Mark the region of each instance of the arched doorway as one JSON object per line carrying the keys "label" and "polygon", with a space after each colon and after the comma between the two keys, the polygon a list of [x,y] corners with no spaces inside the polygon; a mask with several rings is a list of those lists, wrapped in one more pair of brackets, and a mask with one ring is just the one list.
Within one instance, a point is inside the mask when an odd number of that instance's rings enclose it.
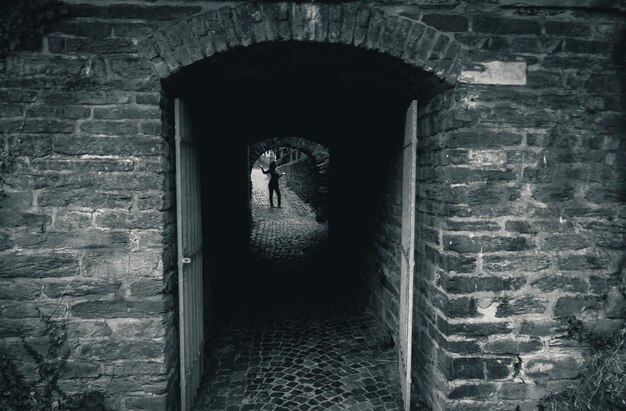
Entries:
{"label": "arched doorway", "polygon": [[328,148],[320,144],[310,140],[296,137],[277,137],[259,141],[249,146],[248,154],[249,158],[249,167],[251,171],[254,163],[264,152],[281,147],[287,147],[303,153],[309,158],[314,169],[315,179],[315,188],[313,196],[315,204],[316,220],[322,222],[328,220],[327,199],[329,191],[328,183],[330,164],[330,154]]}
{"label": "arched doorway", "polygon": [[[358,271],[370,270],[366,283],[371,288],[370,301],[382,325],[389,330],[398,348],[405,404],[409,404],[411,317],[414,307],[410,302],[415,228],[411,220],[414,210],[414,186],[403,184],[414,176],[415,149],[412,144],[418,131],[417,110],[410,102],[416,99],[429,100],[451,86],[446,80],[456,77],[455,61],[460,48],[453,40],[431,28],[408,20],[394,23],[392,33],[385,30],[387,18],[382,11],[368,8],[276,4],[260,7],[247,5],[234,9],[226,8],[195,17],[168,30],[157,32],[146,41],[144,54],[162,77],[168,97],[188,101],[190,122],[205,153],[207,146],[222,159],[229,158],[228,166],[245,171],[248,165],[243,149],[251,140],[279,135],[321,136],[342,165],[332,186],[342,187],[329,201],[332,211],[347,218],[337,235],[338,243],[347,240],[353,249],[346,251],[346,261],[359,261]],[[245,173],[236,170],[226,182],[218,177],[225,163],[218,162],[213,170],[204,164],[203,192],[205,197],[202,215],[220,215],[226,211],[235,221],[246,216],[244,194],[234,187],[245,186]],[[244,229],[215,230],[205,221],[204,234],[218,232],[219,242],[209,240],[205,247],[218,250],[220,242],[232,244],[231,251],[242,241]],[[215,204],[207,210],[204,205],[225,197],[227,206]],[[222,271],[227,266],[217,263],[213,266]],[[427,122],[418,127],[434,127]],[[183,395],[189,400],[194,393]],[[215,195],[207,197],[207,189]]]}

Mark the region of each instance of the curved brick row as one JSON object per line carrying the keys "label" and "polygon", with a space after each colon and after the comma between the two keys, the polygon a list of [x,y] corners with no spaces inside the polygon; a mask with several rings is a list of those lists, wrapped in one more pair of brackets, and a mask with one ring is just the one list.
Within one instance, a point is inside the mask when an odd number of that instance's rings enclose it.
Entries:
{"label": "curved brick row", "polygon": [[272,3],[268,4],[245,4],[235,7],[228,6],[207,12],[179,22],[174,25],[157,30],[139,43],[140,54],[150,62],[159,78],[164,78],[184,67],[213,55],[233,48],[266,42],[298,41],[336,43],[377,51],[400,59],[406,63],[432,73],[441,79],[454,84],[460,70],[460,65],[456,64],[462,49],[461,45],[448,35],[422,23],[406,18],[390,15],[380,9],[367,5],[345,5]]}

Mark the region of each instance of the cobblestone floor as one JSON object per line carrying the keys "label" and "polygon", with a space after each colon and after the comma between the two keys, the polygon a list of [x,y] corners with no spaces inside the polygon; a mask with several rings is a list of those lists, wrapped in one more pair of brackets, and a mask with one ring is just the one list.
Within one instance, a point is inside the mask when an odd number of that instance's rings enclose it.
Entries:
{"label": "cobblestone floor", "polygon": [[283,208],[269,208],[266,177],[257,170],[252,173],[253,187],[252,202],[254,225],[250,241],[250,249],[258,279],[259,300],[234,315],[228,323],[224,323],[209,345],[205,362],[204,380],[197,397],[196,410],[401,410],[401,404],[396,351],[388,338],[380,334],[365,306],[362,296],[342,294],[340,298],[289,299],[278,293],[271,295],[270,290],[281,289],[275,285],[281,283],[289,296],[298,295],[319,296],[328,286],[313,287],[316,274],[329,269],[329,265],[320,264],[324,256],[327,225],[315,222],[314,211],[283,185]]}
{"label": "cobblestone floor", "polygon": [[241,318],[223,329],[214,345],[213,353],[206,363],[204,382],[200,390],[196,410],[401,410],[400,393],[395,383],[398,379],[396,350],[375,334],[368,315],[349,306],[333,306],[302,309],[297,311],[289,310]]}
{"label": "cobblestone floor", "polygon": [[[282,202],[282,208],[270,208],[267,184],[269,178],[256,168],[252,172],[252,198],[251,202],[253,219],[253,227],[250,242],[250,247],[253,257],[260,263],[266,263],[271,265],[273,269],[286,271],[293,269],[293,263],[301,266],[304,260],[309,260],[318,254],[325,244],[327,233],[327,223],[319,223],[315,221],[315,213],[313,209],[293,192],[287,188],[285,184],[281,184]],[[275,205],[278,199],[274,198]]]}

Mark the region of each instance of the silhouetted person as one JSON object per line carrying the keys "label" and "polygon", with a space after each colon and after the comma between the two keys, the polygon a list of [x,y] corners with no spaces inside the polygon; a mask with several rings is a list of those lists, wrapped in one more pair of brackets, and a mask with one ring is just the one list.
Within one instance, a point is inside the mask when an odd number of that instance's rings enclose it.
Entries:
{"label": "silhouetted person", "polygon": [[271,161],[269,170],[264,170],[262,165],[259,166],[264,174],[270,174],[270,180],[268,185],[270,202],[271,207],[274,207],[273,202],[273,195],[274,191],[276,192],[278,201],[278,207],[281,208],[281,194],[279,186],[279,178],[286,173],[279,173],[277,170],[277,165],[275,161]]}

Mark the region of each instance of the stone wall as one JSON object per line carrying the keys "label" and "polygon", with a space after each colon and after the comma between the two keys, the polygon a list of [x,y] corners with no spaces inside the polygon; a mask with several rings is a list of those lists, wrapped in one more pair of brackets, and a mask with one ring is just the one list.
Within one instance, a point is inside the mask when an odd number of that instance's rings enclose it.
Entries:
{"label": "stone wall", "polygon": [[385,331],[393,341],[397,343],[400,287],[400,272],[402,216],[402,153],[398,143],[401,136],[396,136],[392,152],[388,150],[377,159],[377,167],[382,175],[381,181],[371,183],[370,190],[375,193],[380,193],[374,206],[375,211],[370,226],[369,239],[365,256],[367,265],[364,271],[365,282],[368,290],[370,307]]}
{"label": "stone wall", "polygon": [[319,201],[316,197],[318,188],[317,178],[313,162],[307,157],[285,164],[281,166],[281,172],[287,173],[284,177],[286,185],[302,199],[316,209]]}
{"label": "stone wall", "polygon": [[[428,401],[436,409],[510,409],[531,409],[539,397],[575,377],[585,348],[564,337],[569,316],[599,327],[623,325],[624,303],[617,287],[624,260],[624,95],[626,91],[623,1],[493,1],[486,5],[467,0],[384,2],[380,9],[353,3],[347,6],[266,4],[206,14],[224,5],[210,2],[175,4],[103,2],[95,0],[73,5],[73,17],[56,25],[37,51],[14,53],[0,62],[0,133],[6,173],[5,197],[0,200],[0,267],[1,345],[27,375],[35,376],[34,360],[23,348],[21,337],[46,351],[39,310],[69,322],[67,338],[73,350],[58,385],[68,392],[90,389],[107,391],[107,405],[119,409],[176,407],[178,378],[175,285],[175,218],[170,106],[164,106],[160,79],[205,56],[254,41],[290,39],[345,43],[384,53],[435,74],[441,83],[422,91],[420,109],[414,340],[414,377]],[[373,246],[379,251],[373,263],[380,319],[391,331],[396,325],[398,271],[394,255],[398,239],[397,168],[389,167],[389,188],[381,200]],[[172,23],[196,15],[201,16],[174,27]]]}
{"label": "stone wall", "polygon": [[59,23],[44,40],[40,51],[14,53],[0,62],[0,128],[2,148],[13,165],[8,173],[5,197],[0,200],[0,220],[2,244],[0,253],[1,347],[7,350],[28,378],[38,375],[34,357],[26,352],[21,337],[44,354],[50,345],[42,317],[67,323],[67,344],[72,349],[57,384],[64,393],[91,391],[106,392],[106,406],[117,409],[162,409],[177,402],[178,345],[175,288],[176,267],[175,206],[171,137],[162,120],[160,85],[148,65],[136,56],[136,41],[154,26],[150,19],[174,18],[199,8],[173,8],[165,14],[129,8],[117,13],[115,7],[84,6],[74,6],[74,18]]}
{"label": "stone wall", "polygon": [[534,409],[537,399],[577,377],[585,348],[566,338],[567,318],[571,316],[595,328],[621,327],[625,316],[623,296],[609,284],[617,283],[622,268],[623,233],[624,135],[623,98],[625,79],[617,73],[623,69],[623,30],[611,14],[595,10],[567,10],[516,7],[500,11],[501,17],[474,15],[464,17],[424,12],[422,19],[447,30],[465,32],[454,37],[472,47],[471,56],[486,61],[501,59],[526,63],[525,78],[501,78],[485,69],[483,77],[458,86],[421,107],[419,163],[418,230],[416,285],[414,360],[416,381],[441,409],[481,410],[489,400],[493,409]]}

